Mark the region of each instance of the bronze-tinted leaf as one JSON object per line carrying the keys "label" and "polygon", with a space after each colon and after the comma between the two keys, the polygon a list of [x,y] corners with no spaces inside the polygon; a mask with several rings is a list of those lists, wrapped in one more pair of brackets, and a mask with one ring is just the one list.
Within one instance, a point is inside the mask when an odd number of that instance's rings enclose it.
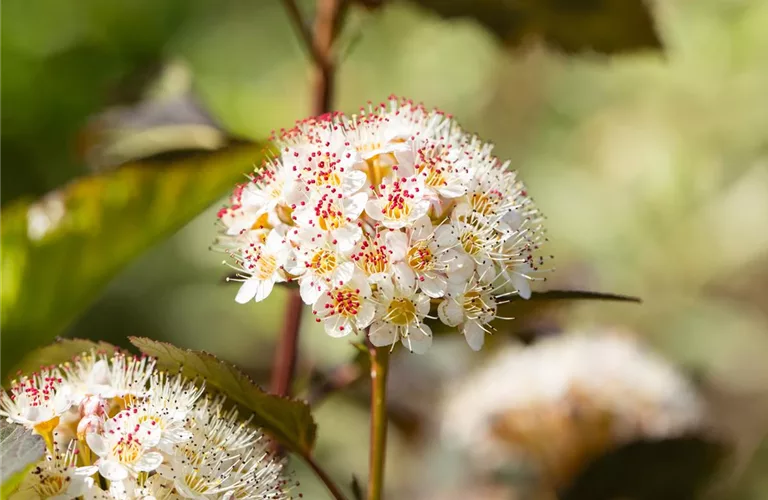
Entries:
{"label": "bronze-tinted leaf", "polygon": [[309,455],[314,445],[316,434],[316,425],[311,415],[309,406],[303,402],[266,393],[234,365],[221,360],[206,352],[183,349],[170,344],[143,338],[131,337],[130,341],[143,353],[155,357],[160,368],[171,370],[181,370],[187,377],[203,377],[207,387],[215,388],[225,394],[242,408],[253,415],[253,422],[270,434],[283,446],[305,456]]}
{"label": "bronze-tinted leaf", "polygon": [[14,368],[8,373],[14,377],[18,374],[27,375],[37,370],[41,367],[53,365],[60,365],[85,352],[93,350],[110,354],[115,352],[118,348],[111,344],[101,341],[96,342],[85,339],[71,338],[60,338],[51,344],[34,350],[28,353],[18,362],[14,366]]}
{"label": "bronze-tinted leaf", "polygon": [[413,0],[419,4],[446,18],[473,18],[492,32],[507,45],[515,46],[532,39],[541,41],[554,48],[570,53],[589,51],[609,54],[644,49],[659,49],[662,45],[648,4],[642,0]]}

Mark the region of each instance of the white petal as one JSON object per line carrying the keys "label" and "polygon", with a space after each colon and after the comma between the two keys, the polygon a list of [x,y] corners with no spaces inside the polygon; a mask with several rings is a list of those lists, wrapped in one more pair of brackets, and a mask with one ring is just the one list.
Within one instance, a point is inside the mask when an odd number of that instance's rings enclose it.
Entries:
{"label": "white petal", "polygon": [[531,290],[529,280],[520,274],[518,273],[513,273],[511,281],[513,287],[517,290],[520,297],[524,299],[530,299],[531,295]]}
{"label": "white petal", "polygon": [[375,306],[371,302],[365,301],[361,306],[356,317],[356,326],[360,329],[366,328],[372,321],[374,317],[375,313]]}
{"label": "white petal", "polygon": [[405,295],[411,295],[415,291],[416,283],[416,276],[413,270],[404,262],[399,262],[394,266],[394,276],[395,282]]}
{"label": "white petal", "polygon": [[392,261],[396,262],[404,259],[408,248],[408,239],[405,233],[401,231],[389,231],[385,233],[384,238],[388,249],[392,252],[391,257]]}
{"label": "white petal", "polygon": [[99,473],[107,479],[111,481],[121,481],[127,478],[129,474],[126,468],[114,461],[104,460],[103,459],[96,462],[99,469]]}
{"label": "white petal", "polygon": [[351,194],[360,190],[367,182],[367,176],[364,172],[357,170],[351,170],[344,173],[342,184],[342,190],[344,194]]}
{"label": "white petal", "polygon": [[431,306],[431,302],[429,297],[424,294],[417,294],[413,300],[415,304],[417,314],[422,318],[428,314],[430,310]]}
{"label": "white petal", "polygon": [[382,209],[378,200],[379,199],[368,199],[365,209],[366,214],[372,219],[378,221],[382,220],[383,216]]}
{"label": "white petal", "polygon": [[105,439],[100,435],[96,433],[91,432],[91,433],[86,434],[86,442],[89,448],[98,456],[102,457],[108,454],[108,445]]}
{"label": "white petal", "polygon": [[333,236],[336,240],[340,252],[347,254],[346,253],[353,249],[358,240],[362,237],[362,229],[356,225],[352,224],[348,224],[333,231]]}
{"label": "white petal", "polygon": [[149,472],[155,470],[163,461],[163,455],[158,452],[148,452],[144,453],[134,466],[136,470],[143,472]]}
{"label": "white petal", "polygon": [[433,232],[433,227],[429,217],[422,217],[414,222],[412,227],[411,240],[413,241],[417,241],[429,238]]}
{"label": "white petal", "polygon": [[327,289],[327,287],[313,275],[308,275],[299,280],[300,288],[300,296],[305,304],[314,304]]}
{"label": "white petal", "polygon": [[344,199],[344,215],[353,220],[357,219],[366,207],[366,204],[368,200],[368,193],[358,193]]}
{"label": "white petal", "polygon": [[334,286],[339,286],[345,284],[350,281],[354,273],[355,265],[351,262],[344,262],[337,267],[333,274],[332,279]]}
{"label": "white petal", "polygon": [[351,322],[347,318],[337,315],[335,315],[324,320],[324,329],[329,336],[337,338],[343,337],[353,332],[353,327]]}
{"label": "white petal", "polygon": [[397,341],[397,330],[395,326],[389,323],[383,322],[376,322],[370,327],[369,339],[374,346],[380,347],[392,345]]}
{"label": "white petal", "polygon": [[475,269],[475,261],[465,254],[456,252],[456,258],[449,262],[447,275],[449,283],[458,284],[462,284],[468,282]]}
{"label": "white petal", "polygon": [[237,303],[244,304],[248,302],[253,299],[257,292],[259,284],[259,280],[249,279],[244,281],[239,290],[237,294],[235,299]]}
{"label": "white petal", "polygon": [[459,183],[451,184],[438,188],[440,195],[446,198],[454,198],[462,196],[466,193],[466,188]]}
{"label": "white petal", "polygon": [[432,333],[430,328],[425,323],[420,325],[411,325],[408,330],[408,334],[401,342],[412,352],[416,354],[422,354],[426,353],[432,343]]}
{"label": "white petal", "polygon": [[430,202],[425,199],[415,203],[409,216],[411,220],[415,220],[420,218],[426,215],[430,207]]}
{"label": "white petal", "polygon": [[282,253],[281,251],[285,245],[283,241],[284,237],[279,231],[272,229],[267,237],[265,245],[266,248],[270,253],[278,255]]}
{"label": "white petal", "polygon": [[259,302],[267,298],[270,294],[273,289],[275,281],[273,277],[272,279],[262,280],[257,281],[258,284],[254,298],[255,302]]}
{"label": "white petal", "polygon": [[426,295],[432,298],[441,298],[445,293],[447,283],[445,278],[441,276],[422,276],[423,279],[419,281],[419,287]]}
{"label": "white petal", "polygon": [[450,298],[441,302],[438,306],[438,316],[441,321],[448,326],[455,327],[463,321],[464,317],[464,311],[455,300]]}
{"label": "white petal", "polygon": [[438,246],[442,248],[450,248],[456,246],[458,243],[458,232],[452,224],[443,224],[435,230],[435,240]]}
{"label": "white petal", "polygon": [[463,330],[466,340],[471,349],[478,352],[482,347],[484,343],[484,338],[485,332],[480,324],[475,321],[469,321],[465,323]]}

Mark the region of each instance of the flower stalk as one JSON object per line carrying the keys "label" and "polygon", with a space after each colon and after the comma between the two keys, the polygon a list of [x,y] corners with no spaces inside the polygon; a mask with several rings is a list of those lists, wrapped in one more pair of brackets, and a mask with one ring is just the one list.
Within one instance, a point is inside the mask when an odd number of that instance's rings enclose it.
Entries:
{"label": "flower stalk", "polygon": [[386,394],[390,352],[389,347],[376,347],[372,345],[368,347],[371,358],[371,414],[369,464],[368,495],[368,500],[380,500],[382,496],[385,466],[387,431],[387,423]]}

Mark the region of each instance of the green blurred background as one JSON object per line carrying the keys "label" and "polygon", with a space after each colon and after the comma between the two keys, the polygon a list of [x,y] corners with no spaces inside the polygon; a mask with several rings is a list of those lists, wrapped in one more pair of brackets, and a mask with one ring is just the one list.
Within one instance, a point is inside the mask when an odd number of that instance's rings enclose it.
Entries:
{"label": "green blurred background", "polygon": [[[577,25],[559,42],[546,44],[541,30],[527,28],[512,38],[498,35],[510,26],[488,26],[468,17],[444,17],[417,2],[391,1],[376,9],[350,6],[340,41],[346,51],[339,69],[334,108],[351,112],[369,100],[377,102],[395,93],[451,112],[467,128],[496,143],[499,156],[512,160],[544,214],[557,269],[545,287],[599,290],[643,297],[643,305],[579,304],[548,313],[530,328],[617,326],[633,330],[702,383],[702,392],[717,400],[718,417],[739,444],[741,462],[729,498],[768,499],[768,448],[761,445],[768,423],[768,5],[762,0],[668,0],[650,5],[662,47],[611,55],[575,49],[569,41],[603,25]],[[97,168],[112,168],[88,155],[105,133],[91,117],[106,108],[169,95],[190,82],[196,101],[212,120],[205,124],[241,140],[263,140],[273,131],[307,115],[310,104],[308,61],[280,2],[276,0],[130,0],[7,0],[2,5],[2,206],[39,196]],[[117,276],[93,305],[66,330],[68,335],[126,344],[126,335],[141,335],[211,352],[241,366],[261,382],[267,381],[286,291],[279,289],[266,302],[241,306],[233,301],[236,290],[224,283],[223,255],[208,251],[215,234],[216,203],[171,237],[153,247]],[[420,359],[402,359],[403,369],[394,375],[395,399],[418,424],[393,426],[388,474],[394,498],[418,496],[458,472],[454,466],[433,461],[440,444],[431,430],[441,390],[483,359],[462,346],[463,339],[448,338]],[[366,476],[368,418],[364,393],[331,396],[315,412],[320,427],[317,457],[342,484]],[[305,388],[313,370],[328,370],[355,355],[347,341],[329,339],[308,316],[304,322],[297,388]],[[324,489],[296,463],[304,498],[324,498]],[[53,280],[22,285],[51,287],[65,294],[70,285]],[[567,2],[549,1],[546,8],[567,10]],[[1,342],[16,342],[6,328]],[[301,3],[309,14],[313,2]]]}

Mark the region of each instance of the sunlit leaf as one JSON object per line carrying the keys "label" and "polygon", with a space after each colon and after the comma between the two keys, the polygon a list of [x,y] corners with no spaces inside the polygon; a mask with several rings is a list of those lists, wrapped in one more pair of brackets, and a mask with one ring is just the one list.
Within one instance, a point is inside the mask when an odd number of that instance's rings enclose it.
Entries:
{"label": "sunlit leaf", "polygon": [[2,210],[2,296],[0,300],[3,338],[2,366],[10,368],[23,352],[44,344],[62,332],[97,296],[114,275],[140,253],[178,229],[218,199],[248,172],[263,154],[263,146],[249,144],[169,162],[150,161],[128,164],[112,172],[82,178],[34,203],[27,200],[18,200]]}
{"label": "sunlit leaf", "polygon": [[69,338],[59,338],[54,343],[34,350],[26,354],[19,362],[15,363],[14,368],[9,371],[10,376],[15,376],[18,374],[26,375],[36,371],[41,367],[53,365],[60,365],[85,352],[93,350],[110,354],[115,352],[118,348],[113,345],[103,341],[95,342],[87,339]]}
{"label": "sunlit leaf", "polygon": [[131,337],[130,341],[143,353],[157,358],[158,366],[170,370],[181,369],[186,376],[193,377],[199,376],[204,378],[207,386],[218,390],[225,394],[242,408],[253,414],[253,422],[270,434],[283,446],[304,455],[309,455],[314,445],[316,434],[316,425],[311,415],[309,406],[303,402],[269,394],[265,392],[235,366],[219,359],[209,353],[178,348],[170,344],[143,338]]}
{"label": "sunlit leaf", "polygon": [[660,49],[661,44],[648,4],[642,0],[413,0],[419,4],[446,18],[473,18],[493,33],[507,45],[515,46],[531,40],[539,40],[554,48],[568,52],[593,51],[603,53],[612,53],[646,49]]}
{"label": "sunlit leaf", "polygon": [[6,498],[17,489],[25,475],[43,456],[45,452],[45,446],[43,440],[39,435],[33,434],[20,425],[10,424],[4,418],[0,422],[0,474],[2,498]]}

